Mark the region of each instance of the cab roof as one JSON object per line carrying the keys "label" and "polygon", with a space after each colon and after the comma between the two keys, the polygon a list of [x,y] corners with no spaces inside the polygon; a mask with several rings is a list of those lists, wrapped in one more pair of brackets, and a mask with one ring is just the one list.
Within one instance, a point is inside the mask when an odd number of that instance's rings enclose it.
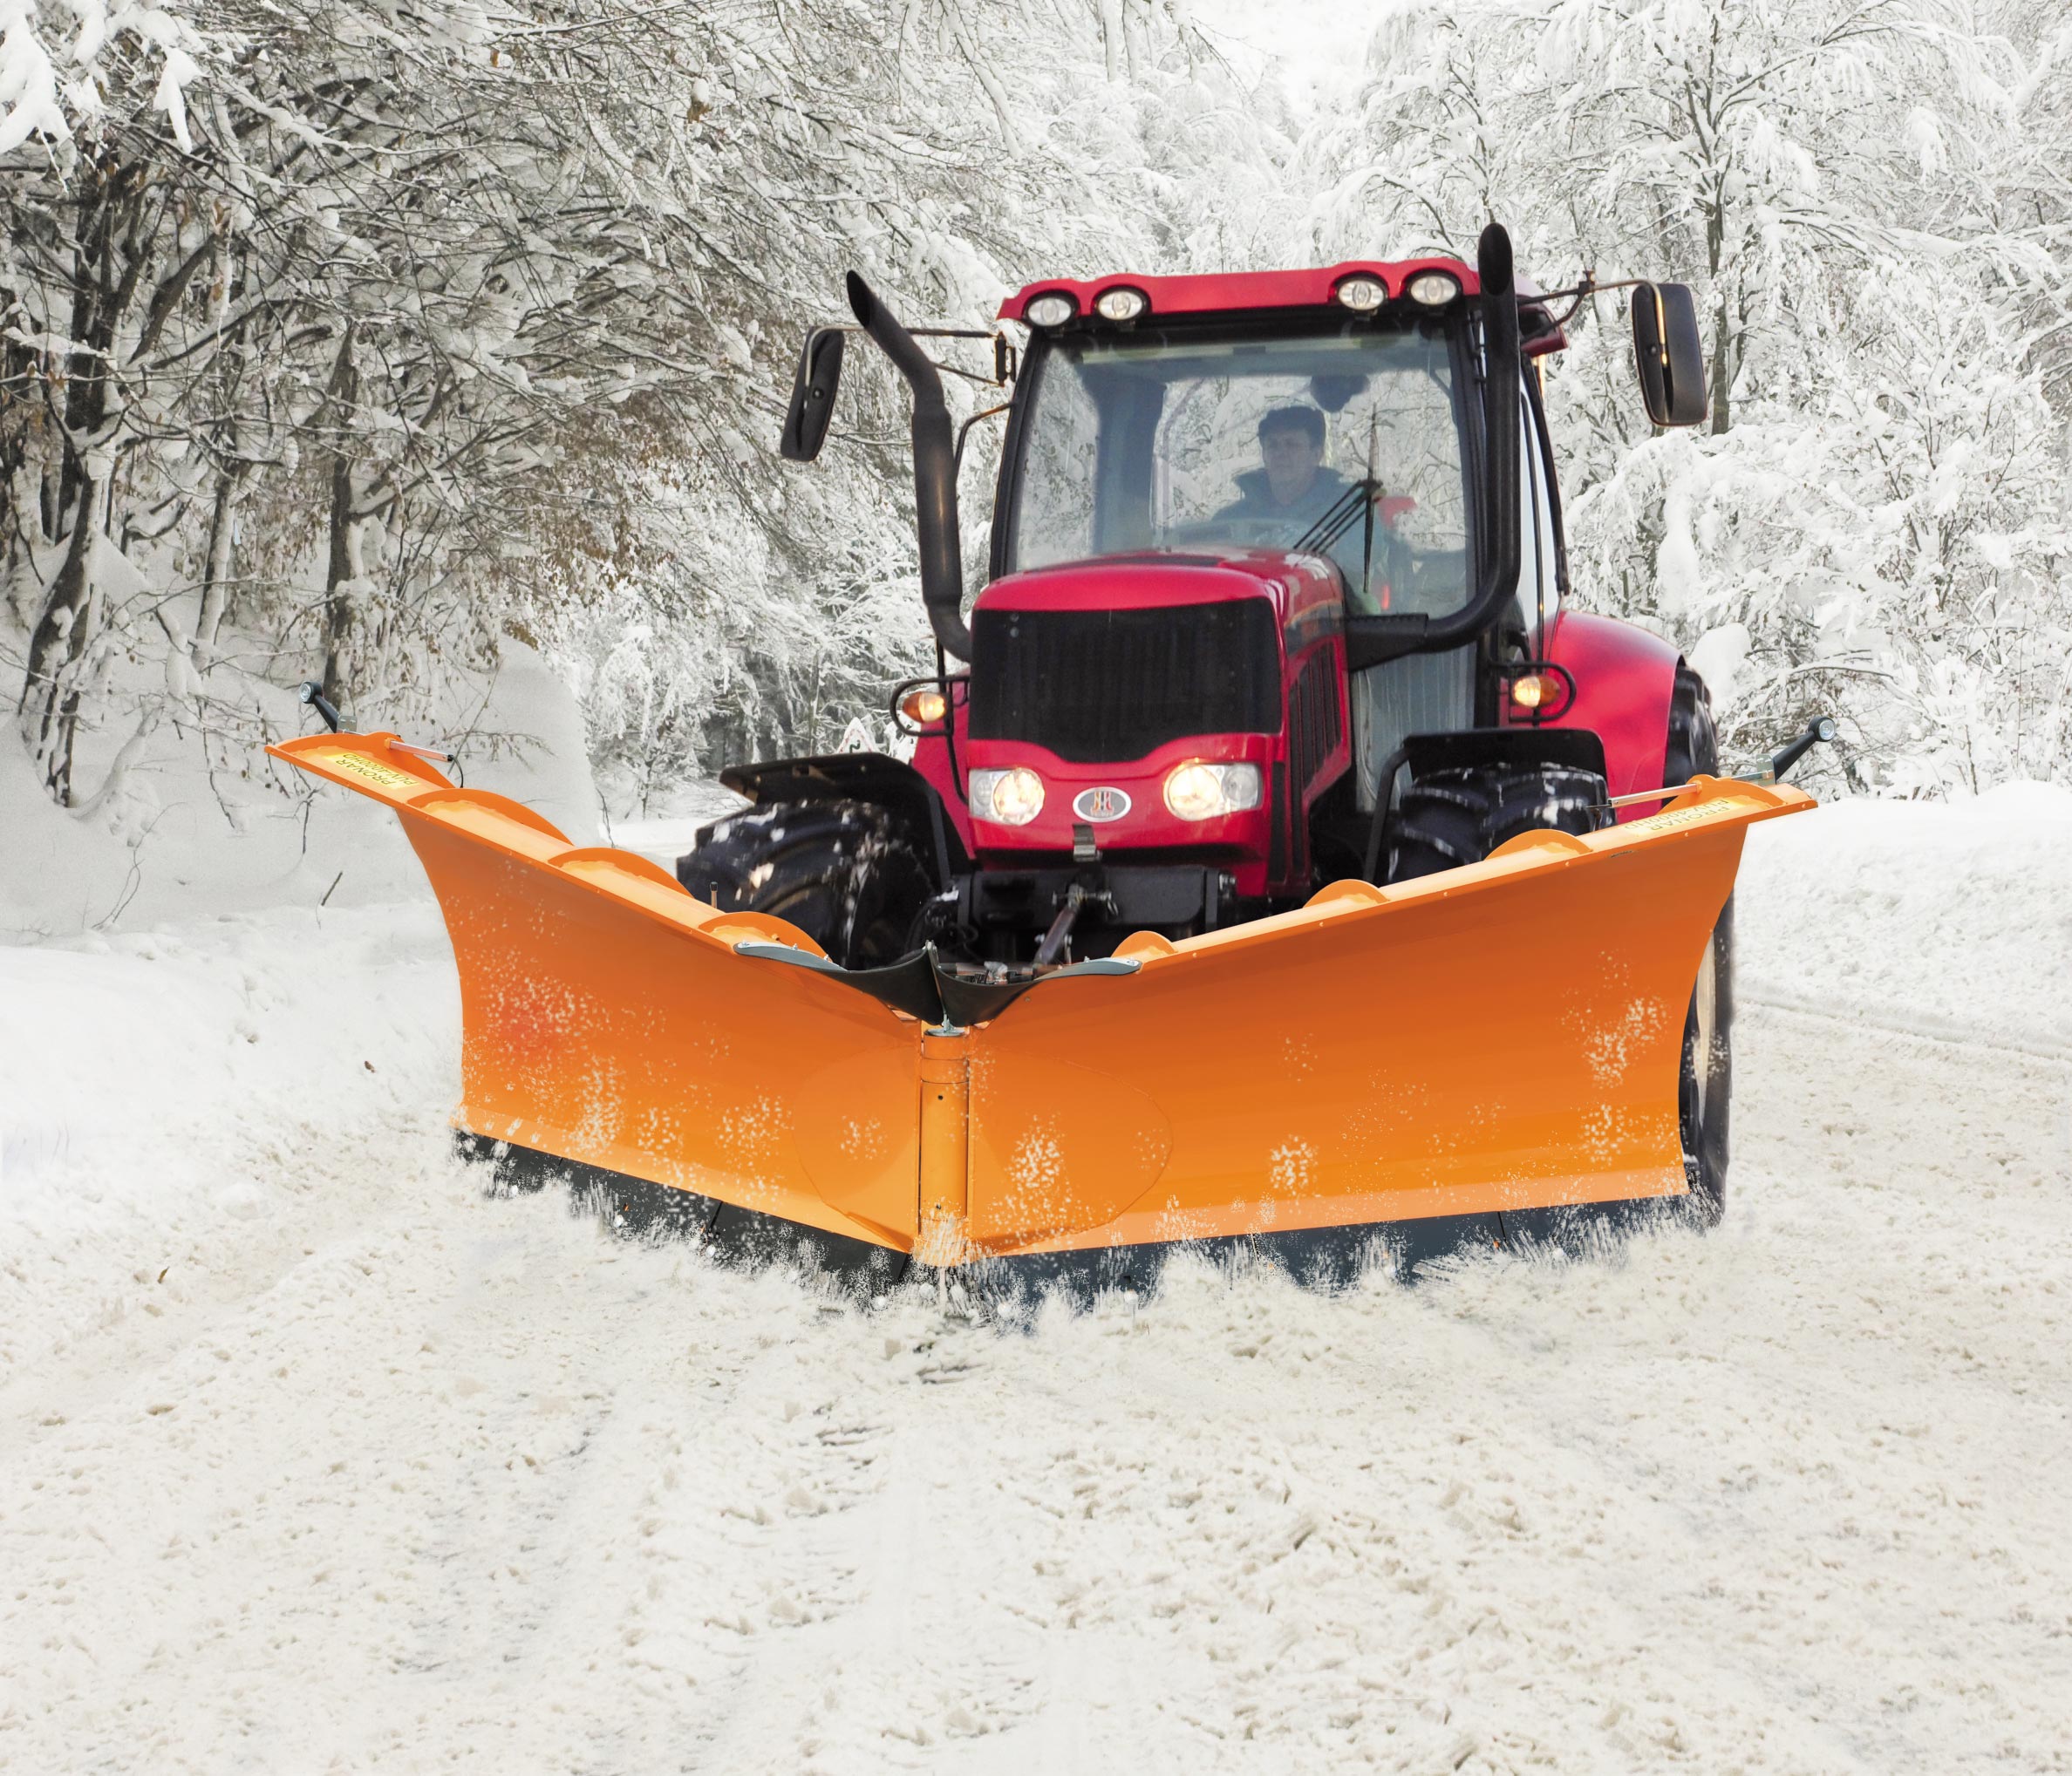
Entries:
{"label": "cab roof", "polygon": [[[1162,276],[1121,273],[1085,280],[1050,278],[1030,283],[1002,302],[998,318],[1025,323],[1027,306],[1037,296],[1055,292],[1072,298],[1077,316],[1091,316],[1099,296],[1108,290],[1123,287],[1143,294],[1152,316],[1232,314],[1333,307],[1337,285],[1354,274],[1372,277],[1381,282],[1391,302],[1403,297],[1409,281],[1424,271],[1440,271],[1457,280],[1464,294],[1478,295],[1481,288],[1476,269],[1455,257],[1432,255],[1396,261],[1358,260],[1316,269]],[[1521,316],[1524,354],[1531,357],[1561,349],[1568,343],[1544,306],[1528,304]],[[1537,296],[1538,288],[1521,276],[1517,283],[1522,296]]]}

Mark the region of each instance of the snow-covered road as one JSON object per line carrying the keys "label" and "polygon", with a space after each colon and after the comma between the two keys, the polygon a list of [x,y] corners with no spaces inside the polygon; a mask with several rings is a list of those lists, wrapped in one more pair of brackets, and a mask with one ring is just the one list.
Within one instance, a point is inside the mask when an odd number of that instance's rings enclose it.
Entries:
{"label": "snow-covered road", "polygon": [[1328,1300],[1266,1276],[1180,1270],[1149,1303],[1049,1315],[1027,1336],[965,1323],[918,1293],[874,1311],[604,1236],[550,1198],[487,1201],[444,1147],[453,1038],[451,981],[432,911],[285,912],[76,946],[0,951],[0,1038],[11,1044],[0,1176],[0,1767],[26,1771],[1285,1769],[1877,1772],[2072,1768],[2072,1062],[2060,1001],[2072,949],[2055,857],[2072,827],[2071,800],[1923,834],[1847,809],[1750,860],[1734,1205],[1716,1235],[1656,1235],[1603,1263],[1483,1261]]}

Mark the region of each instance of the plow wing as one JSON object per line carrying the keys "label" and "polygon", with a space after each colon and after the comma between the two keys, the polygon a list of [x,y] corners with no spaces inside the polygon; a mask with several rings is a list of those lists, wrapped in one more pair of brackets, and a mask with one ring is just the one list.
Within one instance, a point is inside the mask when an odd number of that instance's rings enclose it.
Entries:
{"label": "plow wing", "polygon": [[1389,888],[1335,883],[1299,910],[1176,942],[1147,933],[1126,940],[1115,956],[1005,989],[967,981],[922,955],[894,969],[846,974],[783,920],[714,909],[637,854],[574,846],[535,813],[490,793],[456,787],[388,735],[328,734],[282,743],[276,755],[394,808],[441,902],[460,978],[464,1132],[666,1206],[669,1219],[727,1241],[801,1240],[841,1266],[1034,1258],[1121,1275],[1142,1248],[1233,1238],[1309,1246],[1352,1229],[1497,1240],[1530,1213],[1676,1196],[1685,1191],[1677,1097],[1684,1014],[1709,934],[1732,888],[1748,824],[1814,805],[1800,790],[1701,778],[1659,814],[1587,836],[1529,834],[1478,864]]}

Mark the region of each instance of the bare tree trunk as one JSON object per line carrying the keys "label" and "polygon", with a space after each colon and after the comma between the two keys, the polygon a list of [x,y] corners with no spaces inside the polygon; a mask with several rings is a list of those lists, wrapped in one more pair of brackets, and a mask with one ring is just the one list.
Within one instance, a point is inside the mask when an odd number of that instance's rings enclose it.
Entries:
{"label": "bare tree trunk", "polygon": [[100,624],[92,552],[110,523],[114,459],[105,435],[111,412],[109,362],[120,322],[135,297],[145,257],[135,237],[149,176],[138,166],[114,161],[92,166],[92,197],[78,208],[72,243],[72,310],[64,414],[65,438],[49,534],[70,535],[65,558],[50,588],[31,634],[17,715],[44,788],[60,806],[71,806],[73,755],[82,689],[80,670]]}
{"label": "bare tree trunk", "polygon": [[235,511],[242,480],[242,469],[234,468],[223,472],[218,486],[211,517],[201,607],[195,634],[195,651],[205,658],[213,655],[227,600],[232,559]]}
{"label": "bare tree trunk", "polygon": [[72,758],[79,704],[77,670],[94,632],[92,552],[101,528],[101,485],[89,476],[83,480],[66,555],[46,596],[31,638],[24,687],[18,707],[24,735],[45,790],[60,806],[71,806]]}
{"label": "bare tree trunk", "polygon": [[323,691],[335,706],[346,706],[352,676],[349,651],[354,615],[352,605],[357,564],[354,559],[355,486],[353,465],[347,448],[350,415],[358,398],[358,372],[352,358],[353,332],[349,325],[341,344],[326,399],[332,409],[335,444],[331,457],[331,499],[324,612]]}
{"label": "bare tree trunk", "polygon": [[1728,295],[1722,272],[1726,255],[1726,198],[1717,190],[1707,205],[1707,260],[1717,303],[1716,320],[1710,368],[1711,432],[1721,436],[1730,430],[1734,367],[1731,361],[1736,337],[1733,330]]}
{"label": "bare tree trunk", "polygon": [[349,699],[348,687],[351,676],[348,656],[353,622],[351,545],[353,523],[353,478],[351,460],[341,453],[333,457],[330,537],[324,607],[323,687],[325,697],[340,707]]}
{"label": "bare tree trunk", "polygon": [[1732,359],[1737,338],[1733,329],[1727,295],[1723,289],[1720,292],[1710,375],[1711,431],[1714,435],[1724,435],[1731,427]]}

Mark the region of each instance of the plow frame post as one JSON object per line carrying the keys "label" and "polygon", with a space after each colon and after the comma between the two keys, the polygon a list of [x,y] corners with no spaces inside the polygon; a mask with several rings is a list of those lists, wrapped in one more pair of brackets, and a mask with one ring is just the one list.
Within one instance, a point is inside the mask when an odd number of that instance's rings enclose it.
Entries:
{"label": "plow frame post", "polygon": [[914,1254],[917,1261],[939,1267],[960,1263],[966,1255],[970,1191],[970,1062],[966,1031],[959,1026],[944,1025],[928,1028],[922,1036],[919,1092],[918,1228]]}

